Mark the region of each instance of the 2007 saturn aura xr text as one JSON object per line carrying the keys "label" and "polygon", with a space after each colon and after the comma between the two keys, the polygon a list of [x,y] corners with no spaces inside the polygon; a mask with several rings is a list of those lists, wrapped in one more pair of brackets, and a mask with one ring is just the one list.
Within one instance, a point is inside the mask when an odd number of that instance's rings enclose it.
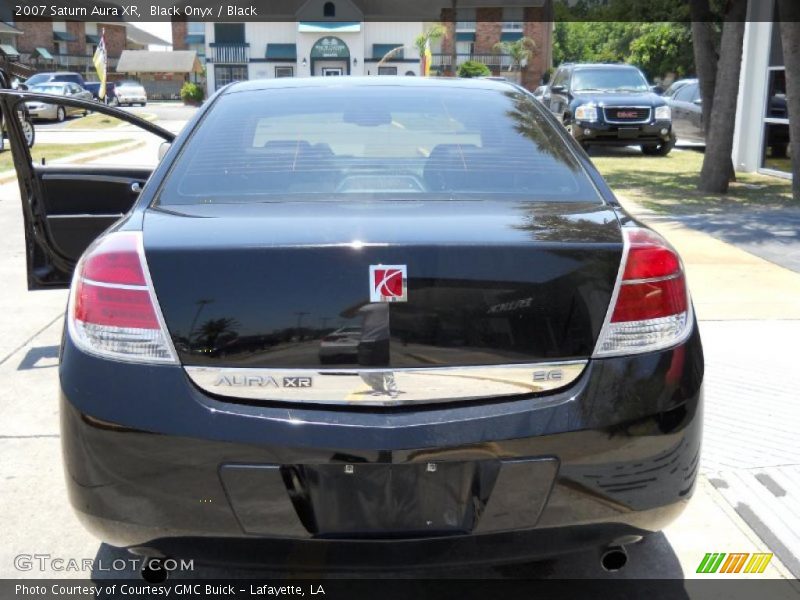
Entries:
{"label": "2007 saturn aura xr text", "polygon": [[15,114],[20,103],[50,100],[119,117],[171,142],[157,168],[33,165],[19,122],[7,118],[24,209],[29,288],[70,288],[60,358],[61,429],[69,498],[84,525],[104,541],[147,556],[211,556],[260,564],[294,563],[328,567],[424,566],[529,559],[586,547],[619,548],[661,529],[679,514],[692,494],[697,476],[701,435],[703,356],[682,262],[667,241],[626,214],[579,145],[532,95],[517,86],[497,81],[377,77],[286,79],[229,84],[207,101],[177,137],[128,113],[87,101],[9,90],[0,92],[3,115]]}

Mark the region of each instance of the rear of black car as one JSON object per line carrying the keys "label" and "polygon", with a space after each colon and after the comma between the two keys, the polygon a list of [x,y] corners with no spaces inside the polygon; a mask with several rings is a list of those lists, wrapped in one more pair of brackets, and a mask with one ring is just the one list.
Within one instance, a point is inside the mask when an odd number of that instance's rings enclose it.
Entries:
{"label": "rear of black car", "polygon": [[[71,502],[88,527],[109,543],[149,553],[221,556],[257,563],[363,567],[496,561],[554,554],[583,546],[629,544],[673,520],[691,496],[699,461],[702,353],[680,260],[662,238],[628,219],[577,147],[530,95],[500,83],[381,80],[309,81],[237,84],[218,94],[174,145],[143,191],[137,209],[85,253],[73,282],[60,370],[63,439]],[[319,559],[321,543],[337,548]]]}

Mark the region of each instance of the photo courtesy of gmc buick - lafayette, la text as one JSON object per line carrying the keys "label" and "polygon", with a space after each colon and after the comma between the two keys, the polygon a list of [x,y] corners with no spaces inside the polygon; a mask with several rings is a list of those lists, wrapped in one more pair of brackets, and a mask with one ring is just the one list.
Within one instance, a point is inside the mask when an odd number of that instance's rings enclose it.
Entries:
{"label": "photo courtesy of gmc buick - lafayette, la text", "polygon": [[[230,83],[211,96],[177,135],[114,105],[44,91],[0,89],[2,114],[18,115],[26,104],[63,105],[68,112],[95,111],[164,138],[162,157],[155,168],[33,162],[20,119],[5,119],[22,197],[29,290],[69,288],[58,369],[61,439],[69,501],[84,526],[102,541],[140,557],[166,557],[321,570],[437,567],[535,560],[591,548],[606,571],[620,570],[637,543],[678,518],[695,490],[701,444],[703,352],[681,257],[663,237],[626,214],[581,145],[603,143],[612,122],[656,118],[633,139],[650,154],[667,154],[674,142],[661,101],[650,100],[642,74],[633,68],[570,66],[557,76],[544,104],[519,85],[487,78],[361,77],[280,78]],[[614,96],[641,106],[641,113],[611,108]],[[595,112],[574,102],[591,97]]]}

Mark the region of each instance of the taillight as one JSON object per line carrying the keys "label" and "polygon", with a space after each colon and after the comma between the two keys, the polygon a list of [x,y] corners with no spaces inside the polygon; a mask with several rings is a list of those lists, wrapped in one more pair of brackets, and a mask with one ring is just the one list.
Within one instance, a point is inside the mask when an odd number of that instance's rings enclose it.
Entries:
{"label": "taillight", "polygon": [[163,323],[149,277],[143,251],[141,234],[137,232],[115,232],[99,239],[87,250],[76,269],[73,281],[68,316],[69,331],[76,345],[87,352],[107,358],[144,362],[176,363],[176,356]]}
{"label": "taillight", "polygon": [[692,314],[683,267],[677,254],[661,236],[649,230],[640,228],[623,228],[625,246],[621,273],[608,315],[598,341],[595,356],[604,356],[630,354],[654,351],[680,343],[688,337],[692,328]]}

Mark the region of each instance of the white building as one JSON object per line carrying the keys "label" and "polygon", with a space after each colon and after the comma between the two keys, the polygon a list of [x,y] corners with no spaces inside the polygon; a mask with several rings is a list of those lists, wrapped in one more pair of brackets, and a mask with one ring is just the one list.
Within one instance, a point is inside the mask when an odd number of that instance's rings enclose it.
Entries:
{"label": "white building", "polygon": [[[414,47],[414,40],[423,30],[423,22],[306,21],[274,22],[205,23],[205,43],[206,75],[209,94],[231,81],[285,77],[356,75],[420,75],[420,55]],[[377,65],[388,51],[400,47],[404,48],[383,65]]]}
{"label": "white building", "polygon": [[786,102],[785,65],[780,38],[780,24],[772,21],[775,17],[775,0],[750,0],[745,33],[741,77],[739,87],[738,109],[735,127],[733,157],[734,166],[738,171],[758,172],[790,178],[791,166],[789,144],[789,121]]}

